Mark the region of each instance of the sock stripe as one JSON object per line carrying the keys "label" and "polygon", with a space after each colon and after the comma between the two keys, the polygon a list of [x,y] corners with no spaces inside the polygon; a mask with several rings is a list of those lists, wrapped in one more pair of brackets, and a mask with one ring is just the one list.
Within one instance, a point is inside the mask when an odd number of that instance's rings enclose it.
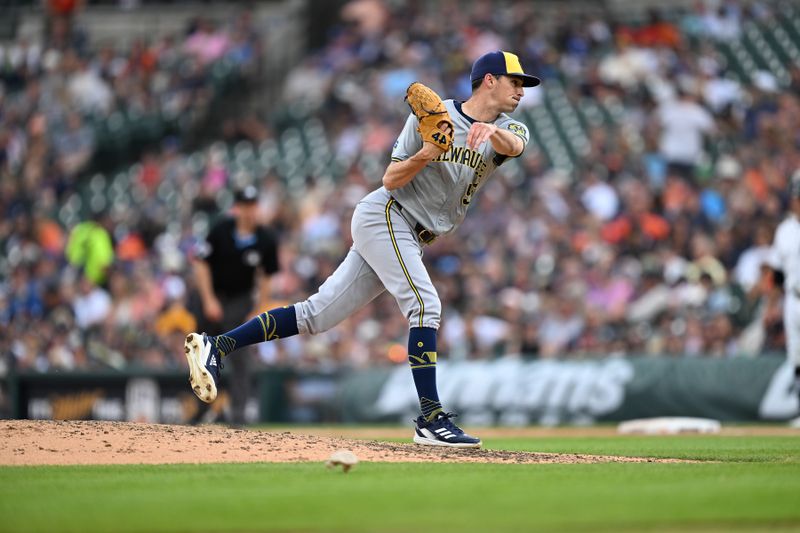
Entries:
{"label": "sock stripe", "polygon": [[262,328],[264,335],[264,342],[269,341],[280,338],[276,334],[278,324],[276,320],[270,313],[266,312],[257,316]]}
{"label": "sock stripe", "polygon": [[279,338],[276,334],[277,324],[277,320],[268,313],[265,313],[267,320],[268,330],[271,323],[271,327],[267,340],[271,340]]}
{"label": "sock stripe", "polygon": [[437,352],[433,351],[428,351],[430,352],[425,352],[418,356],[413,354],[409,354],[408,359],[412,369],[433,366],[435,366],[437,359]]}
{"label": "sock stripe", "polygon": [[236,340],[229,336],[224,335],[220,335],[215,338],[215,345],[221,355],[225,355],[234,351],[236,344]]}
{"label": "sock stripe", "polygon": [[262,314],[268,316],[266,317],[270,316],[266,313],[262,313],[257,316],[258,319],[261,324],[263,332],[264,332],[264,339],[265,341],[269,340],[267,333],[267,329],[263,319],[262,318]]}
{"label": "sock stripe", "polygon": [[229,354],[235,350],[252,345],[277,339],[289,337],[297,334],[298,330],[294,305],[281,308],[277,308],[258,314],[236,328],[217,337],[215,342],[217,347],[223,355]]}
{"label": "sock stripe", "polygon": [[438,414],[443,411],[440,401],[434,401],[424,397],[420,397],[420,403],[421,407],[423,416],[426,420],[431,420]]}

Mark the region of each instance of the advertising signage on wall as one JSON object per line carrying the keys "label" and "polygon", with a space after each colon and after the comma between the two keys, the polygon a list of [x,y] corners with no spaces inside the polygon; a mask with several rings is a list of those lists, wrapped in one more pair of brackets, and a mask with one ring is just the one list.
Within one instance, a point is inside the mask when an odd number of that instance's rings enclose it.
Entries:
{"label": "advertising signage on wall", "polygon": [[[798,396],[793,387],[793,369],[780,357],[741,359],[631,357],[565,361],[526,361],[513,357],[503,357],[489,361],[440,362],[440,395],[448,409],[458,412],[467,425],[589,424],[600,421],[617,421],[650,417],[679,416],[700,417],[731,421],[787,420],[799,414]],[[12,416],[36,419],[85,419],[183,423],[196,419],[202,406],[189,389],[184,373],[140,373],[23,374],[6,378],[2,390]],[[255,396],[248,402],[247,417],[249,422],[311,423],[406,422],[417,415],[418,400],[407,364],[339,374],[323,374],[283,369],[264,370],[256,376]],[[222,419],[229,400],[224,380],[219,398],[211,407],[211,416]]]}

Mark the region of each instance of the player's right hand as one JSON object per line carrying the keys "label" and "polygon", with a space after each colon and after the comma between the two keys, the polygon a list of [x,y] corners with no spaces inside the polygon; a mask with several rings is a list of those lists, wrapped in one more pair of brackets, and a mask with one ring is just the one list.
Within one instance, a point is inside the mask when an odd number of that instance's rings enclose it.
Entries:
{"label": "player's right hand", "polygon": [[205,316],[208,320],[214,322],[220,322],[223,316],[223,312],[221,304],[217,298],[213,297],[203,302],[203,311]]}
{"label": "player's right hand", "polygon": [[476,150],[494,134],[498,130],[497,125],[479,122],[475,122],[471,126],[467,136],[466,143],[467,147]]}

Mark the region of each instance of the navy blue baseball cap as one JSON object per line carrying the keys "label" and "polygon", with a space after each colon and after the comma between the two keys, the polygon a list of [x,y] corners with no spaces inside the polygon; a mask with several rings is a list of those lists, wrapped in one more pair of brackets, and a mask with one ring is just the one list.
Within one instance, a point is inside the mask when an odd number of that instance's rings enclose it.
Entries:
{"label": "navy blue baseball cap", "polygon": [[487,53],[477,59],[473,64],[470,78],[472,83],[481,80],[486,74],[515,76],[522,79],[523,83],[523,87],[534,87],[540,85],[541,80],[534,76],[524,73],[521,65],[518,56],[512,53],[503,51],[496,51]]}

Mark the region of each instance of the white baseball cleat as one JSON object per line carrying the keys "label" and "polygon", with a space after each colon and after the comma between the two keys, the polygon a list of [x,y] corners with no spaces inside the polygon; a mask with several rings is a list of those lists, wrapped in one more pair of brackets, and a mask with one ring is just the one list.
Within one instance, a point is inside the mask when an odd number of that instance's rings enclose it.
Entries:
{"label": "white baseball cleat", "polygon": [[189,366],[190,372],[189,380],[194,392],[199,399],[207,403],[213,402],[217,396],[217,384],[219,377],[219,370],[222,366],[219,352],[213,342],[205,334],[191,333],[186,337],[185,346],[185,352]]}

